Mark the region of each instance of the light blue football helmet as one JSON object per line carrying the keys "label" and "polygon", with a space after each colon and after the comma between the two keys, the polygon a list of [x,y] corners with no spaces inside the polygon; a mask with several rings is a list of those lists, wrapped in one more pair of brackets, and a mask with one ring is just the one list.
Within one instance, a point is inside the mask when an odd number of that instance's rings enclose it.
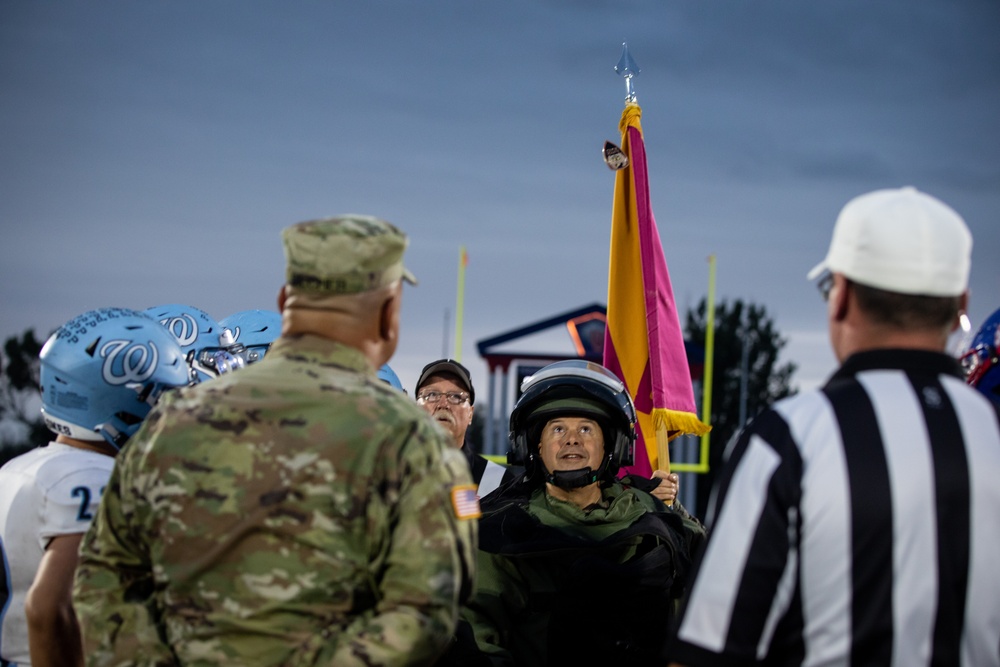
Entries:
{"label": "light blue football helmet", "polygon": [[220,337],[222,329],[218,322],[204,311],[192,306],[181,304],[168,304],[148,308],[143,312],[165,327],[175,338],[186,356],[187,361],[194,374],[194,378],[199,382],[216,377],[218,373],[214,368],[201,362],[201,352],[207,348],[216,349],[220,347]]}
{"label": "light blue football helmet", "polygon": [[398,376],[388,364],[384,364],[378,371],[377,374],[378,378],[395,388],[399,390],[404,391],[402,384]]}
{"label": "light blue football helmet", "polygon": [[118,308],[104,308],[83,313],[63,325],[46,341],[39,355],[43,419],[49,429],[56,433],[82,440],[96,441],[105,440],[118,450],[139,427],[164,390],[191,384],[191,375],[184,353],[173,336],[153,319],[135,310]]}
{"label": "light blue football helmet", "polygon": [[[242,360],[242,365],[254,363],[263,358],[272,343],[281,333],[282,317],[279,312],[264,310],[243,310],[218,321],[224,332],[228,330],[233,341],[230,353],[236,359]],[[223,364],[217,364],[221,372],[226,372],[221,370]]]}

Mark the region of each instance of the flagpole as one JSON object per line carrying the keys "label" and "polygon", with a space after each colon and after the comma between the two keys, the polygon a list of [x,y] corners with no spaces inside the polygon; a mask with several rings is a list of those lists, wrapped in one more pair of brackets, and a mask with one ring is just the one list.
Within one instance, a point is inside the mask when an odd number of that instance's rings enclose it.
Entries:
{"label": "flagpole", "polygon": [[457,294],[455,332],[455,345],[453,357],[455,361],[461,361],[464,296],[465,269],[468,262],[468,258],[465,246],[461,245],[459,253],[458,282]]}
{"label": "flagpole", "polygon": [[605,141],[604,157],[607,166],[616,172],[612,215],[607,312],[603,364],[623,381],[635,405],[637,422],[637,442],[635,462],[622,468],[625,474],[651,475],[654,470],[670,471],[669,441],[686,433],[701,435],[709,428],[698,419],[684,341],[663,248],[650,202],[648,169],[640,119],[642,111],[638,103],[633,79],[641,71],[623,43],[622,55],[614,70],[625,79],[627,93],[619,127],[622,134],[621,148]]}

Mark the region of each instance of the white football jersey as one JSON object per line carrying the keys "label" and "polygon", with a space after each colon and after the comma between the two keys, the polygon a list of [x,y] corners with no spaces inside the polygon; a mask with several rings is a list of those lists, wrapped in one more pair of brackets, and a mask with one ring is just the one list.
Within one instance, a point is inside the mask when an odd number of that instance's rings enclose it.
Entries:
{"label": "white football jersey", "polygon": [[34,579],[46,546],[53,537],[86,532],[97,509],[101,495],[113,469],[114,459],[106,455],[54,442],[47,446],[34,449],[7,462],[0,470],[0,553],[3,569],[0,573],[0,659],[20,665],[29,665],[30,661],[26,619],[24,611],[25,597]]}

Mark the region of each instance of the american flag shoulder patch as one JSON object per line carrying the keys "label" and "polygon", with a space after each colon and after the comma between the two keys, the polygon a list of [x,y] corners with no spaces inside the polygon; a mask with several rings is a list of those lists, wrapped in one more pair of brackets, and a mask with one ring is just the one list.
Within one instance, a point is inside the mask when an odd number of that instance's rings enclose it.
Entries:
{"label": "american flag shoulder patch", "polygon": [[455,516],[457,519],[475,519],[480,517],[481,513],[476,485],[459,485],[451,487],[451,499]]}

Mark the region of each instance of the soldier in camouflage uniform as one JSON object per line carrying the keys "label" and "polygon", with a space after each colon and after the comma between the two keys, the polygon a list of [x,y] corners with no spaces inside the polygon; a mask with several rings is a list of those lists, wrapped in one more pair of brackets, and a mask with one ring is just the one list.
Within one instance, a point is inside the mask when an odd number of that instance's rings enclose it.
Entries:
{"label": "soldier in camouflage uniform", "polygon": [[376,369],[390,358],[397,344],[402,280],[415,282],[401,262],[407,239],[397,228],[375,218],[349,216],[297,224],[283,231],[288,277],[279,297],[284,330],[261,362],[178,393],[161,402],[121,455],[95,520],[82,545],[74,593],[89,665],[432,665],[445,646],[472,586],[478,506],[465,458],[449,444],[418,405],[376,378]]}

